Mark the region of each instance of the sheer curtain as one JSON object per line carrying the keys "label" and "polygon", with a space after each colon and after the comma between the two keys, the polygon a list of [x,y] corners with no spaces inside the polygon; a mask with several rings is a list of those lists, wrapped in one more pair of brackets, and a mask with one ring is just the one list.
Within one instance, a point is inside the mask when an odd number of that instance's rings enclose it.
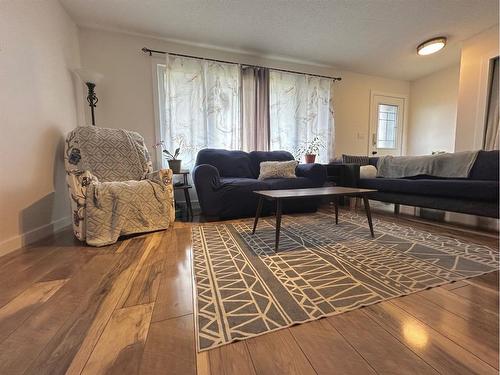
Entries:
{"label": "sheer curtain", "polygon": [[[203,148],[241,149],[240,88],[239,66],[235,64],[226,64],[196,59],[167,55],[166,65],[158,65],[158,82],[160,133],[167,149],[171,152],[182,144],[180,157],[184,169],[191,169],[194,165],[198,151]],[[166,159],[162,163],[166,165]]]}
{"label": "sheer curtain", "polygon": [[333,146],[334,142],[334,124],[332,94],[332,80],[324,78],[274,71],[270,71],[270,150],[285,150],[294,154],[317,136],[321,139],[324,146],[319,152],[315,162],[328,163],[333,156],[334,152]]}

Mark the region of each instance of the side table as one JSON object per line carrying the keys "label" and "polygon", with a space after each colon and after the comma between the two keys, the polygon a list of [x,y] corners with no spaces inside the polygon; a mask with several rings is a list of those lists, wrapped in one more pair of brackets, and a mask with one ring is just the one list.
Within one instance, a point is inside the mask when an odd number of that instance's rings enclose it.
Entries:
{"label": "side table", "polygon": [[190,174],[189,170],[181,170],[177,173],[173,173],[173,175],[182,175],[183,177],[183,181],[182,183],[178,185],[174,184],[174,191],[177,190],[183,190],[185,198],[187,209],[187,215],[191,217],[192,220],[193,216],[192,205],[191,203],[189,191],[192,187],[192,186],[188,184],[188,175]]}

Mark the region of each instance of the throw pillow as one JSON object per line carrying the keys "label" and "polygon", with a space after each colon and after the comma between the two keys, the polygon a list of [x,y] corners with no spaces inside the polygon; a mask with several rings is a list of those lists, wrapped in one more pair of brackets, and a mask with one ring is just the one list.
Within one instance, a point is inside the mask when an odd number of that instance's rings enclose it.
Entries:
{"label": "throw pillow", "polygon": [[294,160],[287,161],[268,161],[260,163],[260,173],[258,179],[261,180],[273,178],[296,178],[295,170],[298,164],[298,162]]}
{"label": "throw pillow", "polygon": [[367,179],[376,178],[377,174],[377,169],[375,166],[371,165],[364,165],[360,167],[360,178],[363,179]]}
{"label": "throw pillow", "polygon": [[361,156],[349,155],[343,154],[342,157],[342,162],[345,163],[349,163],[358,164],[362,166],[364,165],[368,165],[369,163],[369,157],[367,156]]}

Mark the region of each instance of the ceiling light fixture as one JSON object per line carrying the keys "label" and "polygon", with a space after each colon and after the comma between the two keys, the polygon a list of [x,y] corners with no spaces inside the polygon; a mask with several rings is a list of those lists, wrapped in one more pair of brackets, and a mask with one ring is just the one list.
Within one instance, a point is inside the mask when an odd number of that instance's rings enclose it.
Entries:
{"label": "ceiling light fixture", "polygon": [[445,47],[447,41],[447,37],[437,37],[428,40],[420,44],[417,48],[417,54],[420,55],[429,55],[439,51],[440,50]]}

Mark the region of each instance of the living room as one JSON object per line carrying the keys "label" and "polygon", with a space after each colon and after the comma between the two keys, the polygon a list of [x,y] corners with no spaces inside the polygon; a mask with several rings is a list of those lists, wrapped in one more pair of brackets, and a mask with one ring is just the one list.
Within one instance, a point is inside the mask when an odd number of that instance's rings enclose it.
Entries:
{"label": "living room", "polygon": [[446,373],[498,373],[498,189],[499,109],[498,102],[499,10],[498,1],[278,1],[82,0],[8,0],[0,2],[0,66],[3,128],[0,245],[1,286],[0,291],[0,373],[110,373],[173,374]]}

